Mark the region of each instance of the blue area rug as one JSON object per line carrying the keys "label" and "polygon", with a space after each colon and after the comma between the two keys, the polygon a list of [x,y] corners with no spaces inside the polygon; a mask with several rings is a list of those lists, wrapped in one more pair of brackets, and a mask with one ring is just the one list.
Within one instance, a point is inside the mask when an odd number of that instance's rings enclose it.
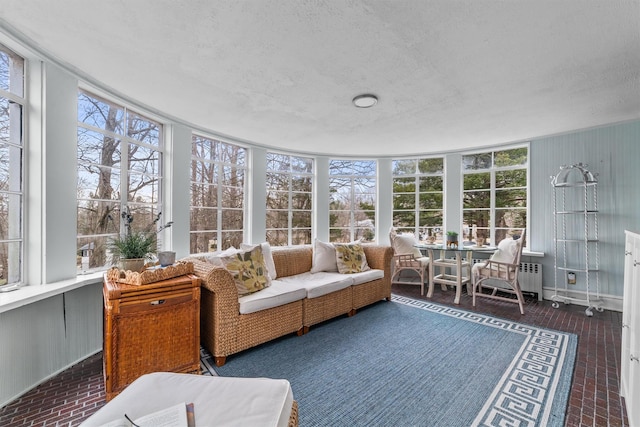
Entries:
{"label": "blue area rug", "polygon": [[352,318],[342,317],[314,327],[304,336],[291,335],[229,357],[223,367],[214,367],[210,356],[203,350],[203,367],[223,376],[284,378],[290,381],[299,409],[300,427],[328,426],[563,426],[575,358],[577,338],[574,334],[544,329],[418,300],[393,295],[393,303],[381,302],[361,310]]}

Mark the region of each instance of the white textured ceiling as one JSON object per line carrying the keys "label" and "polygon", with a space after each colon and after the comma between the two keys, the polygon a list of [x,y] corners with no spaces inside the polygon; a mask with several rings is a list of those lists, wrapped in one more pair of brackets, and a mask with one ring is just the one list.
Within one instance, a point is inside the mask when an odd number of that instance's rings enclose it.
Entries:
{"label": "white textured ceiling", "polygon": [[[439,152],[511,142],[640,118],[640,0],[314,0],[0,0],[0,25],[62,63],[129,98],[199,128],[266,146],[312,153],[352,155],[398,155]],[[357,109],[350,103],[353,97],[366,91],[378,95],[379,103],[371,109]]]}

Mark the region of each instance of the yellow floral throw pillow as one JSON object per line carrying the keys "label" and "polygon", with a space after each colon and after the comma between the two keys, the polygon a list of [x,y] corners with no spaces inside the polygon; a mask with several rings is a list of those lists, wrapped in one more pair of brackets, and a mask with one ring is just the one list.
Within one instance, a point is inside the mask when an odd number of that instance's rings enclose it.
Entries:
{"label": "yellow floral throw pillow", "polygon": [[271,282],[267,272],[265,260],[260,245],[258,245],[252,249],[247,251],[241,251],[233,255],[222,257],[221,260],[226,269],[232,274],[239,296],[247,295],[258,291],[270,286]]}
{"label": "yellow floral throw pillow", "polygon": [[356,273],[366,271],[370,269],[368,265],[364,251],[360,244],[340,244],[336,243],[334,245],[336,249],[336,259],[339,273],[348,274]]}

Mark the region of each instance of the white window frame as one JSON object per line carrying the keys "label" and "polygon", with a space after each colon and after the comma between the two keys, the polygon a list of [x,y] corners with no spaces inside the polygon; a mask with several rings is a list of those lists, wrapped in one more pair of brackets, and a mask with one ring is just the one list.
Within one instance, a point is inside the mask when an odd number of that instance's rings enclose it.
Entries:
{"label": "white window frame", "polygon": [[[2,274],[0,274],[0,289],[7,289],[23,283],[24,279],[25,244],[25,186],[26,152],[25,141],[26,121],[28,104],[26,95],[27,61],[23,56],[19,55],[14,51],[0,44],[0,51],[10,57],[18,58],[20,63],[19,70],[9,67],[9,90],[0,89],[0,98],[6,99],[9,105],[19,106],[20,110],[18,117],[9,115],[9,129],[7,145],[9,153],[8,187],[4,189],[0,188],[0,192],[8,201],[7,221],[8,227],[6,239],[0,240],[0,244],[6,244],[13,247],[8,249],[7,258],[8,265],[2,265]],[[17,197],[19,200],[17,206],[10,203],[8,199]],[[13,163],[10,159],[19,152],[19,161]],[[17,184],[10,181],[18,180]],[[19,76],[13,72],[19,71]],[[18,249],[13,248],[17,243]]]}
{"label": "white window frame", "polygon": [[[508,189],[524,189],[526,194],[526,208],[519,208],[526,211],[526,230],[529,230],[530,214],[530,143],[513,145],[502,146],[489,150],[479,150],[469,151],[462,153],[461,162],[461,180],[460,184],[461,192],[461,228],[463,231],[462,241],[468,238],[469,231],[470,231],[475,242],[475,230],[469,230],[468,226],[465,229],[464,218],[464,212],[476,210],[469,208],[464,208],[464,201],[465,193],[479,190],[464,190],[464,181],[465,175],[488,173],[490,174],[490,187],[484,190],[490,191],[490,204],[489,208],[483,209],[489,211],[488,228],[490,238],[485,243],[492,246],[496,246],[502,239],[498,240],[497,234],[497,230],[508,230],[504,233],[509,233],[518,227],[502,228],[496,227],[495,220],[497,211],[504,208],[496,208],[496,173],[503,171],[526,169],[526,177],[527,183],[526,187],[511,187]],[[525,164],[506,166],[495,166],[495,153],[514,149],[527,148],[527,159]],[[491,153],[492,162],[490,167],[481,169],[465,170],[464,161],[464,156]],[[525,243],[525,247],[528,247],[528,238]]]}
{"label": "white window frame", "polygon": [[[160,222],[156,224],[152,220],[144,221],[133,214],[134,220],[133,228],[154,231],[156,226],[160,226],[167,221],[167,218],[159,218],[163,210],[163,190],[164,180],[163,167],[165,151],[164,130],[163,123],[153,118],[148,114],[141,113],[125,103],[109,99],[92,91],[79,88],[78,97],[82,94],[121,109],[123,113],[123,126],[122,133],[113,132],[82,122],[78,119],[78,129],[93,132],[119,140],[120,158],[119,166],[111,168],[119,174],[119,181],[120,195],[119,199],[94,199],[83,197],[76,198],[78,203],[91,200],[114,203],[119,205],[118,215],[117,219],[112,216],[113,225],[118,229],[111,233],[97,234],[77,235],[77,250],[80,251],[79,239],[102,238],[108,239],[125,233],[125,219],[122,214],[125,210],[138,207],[149,208],[153,218]],[[156,152],[158,157],[157,173],[145,173],[145,175],[156,179],[155,200],[150,202],[128,201],[128,188],[123,188],[128,182],[128,177],[132,172],[129,167],[128,149],[130,144]],[[138,116],[143,120],[157,125],[157,146],[138,140],[127,135],[127,121],[130,115]],[[100,266],[88,267],[84,258],[78,265],[78,273],[84,273],[104,269],[112,263],[108,249],[106,255],[106,265]],[[100,166],[99,163],[84,163],[93,166]],[[160,236],[158,236],[158,249],[161,248]],[[133,175],[143,175],[135,171]],[[76,159],[79,165],[81,159]]]}
{"label": "white window frame", "polygon": [[[339,242],[332,237],[331,230],[347,230],[349,235],[349,240],[353,241],[362,239],[363,242],[376,241],[376,224],[378,220],[377,204],[378,172],[378,163],[376,159],[339,159],[335,158],[329,160],[329,187],[331,192],[332,180],[335,178],[349,181],[349,185],[347,201],[348,203],[347,209],[343,209],[337,210],[331,209],[331,200],[329,204],[329,218],[333,212],[346,212],[349,216],[349,222],[347,227],[329,227],[329,233],[330,241]],[[373,164],[374,171],[373,175],[368,175],[355,173],[345,174],[332,174],[332,164],[335,162],[354,163],[361,162]],[[354,201],[362,194],[372,195],[372,210],[374,218],[371,225],[367,227],[365,223],[358,227],[356,223],[356,216],[363,210],[356,207]],[[356,182],[360,179],[373,180],[374,186],[371,192],[365,193],[356,191]],[[371,236],[360,234],[359,230],[363,230],[367,228],[371,231]],[[328,195],[332,199],[331,194]]]}
{"label": "white window frame", "polygon": [[[243,229],[227,229],[223,228],[223,211],[238,211],[242,212],[243,219],[242,223],[246,222],[247,190],[249,151],[246,147],[217,138],[194,133],[192,136],[192,151],[190,166],[190,223],[189,227],[190,233],[190,252],[199,252],[216,251],[222,249],[226,249],[231,246],[239,247],[239,242],[230,242],[225,237],[225,233],[239,233],[241,237],[243,234]],[[211,142],[214,146],[216,143],[233,147],[243,151],[244,164],[233,163],[222,161],[212,153],[214,157],[208,158],[200,157],[194,154],[194,145],[197,139],[205,140]],[[225,168],[235,168],[243,171],[243,181],[242,190],[243,194],[241,207],[231,207],[223,206],[224,194],[224,174],[219,172]],[[216,186],[216,199],[217,201],[215,206],[193,206],[193,185],[199,185]],[[216,217],[215,228],[203,230],[193,230],[193,225],[191,221],[192,211],[197,208],[209,209],[215,212]],[[215,175],[217,179],[215,183],[198,182],[193,180],[193,161],[206,163],[219,170]],[[197,234],[212,234],[214,238],[208,239],[208,243],[207,248],[201,247],[192,247],[191,238]]]}
{"label": "white window frame", "polygon": [[[267,239],[273,246],[278,242],[271,242],[268,237],[270,232],[287,232],[287,245],[306,244],[310,244],[313,228],[313,193],[315,162],[313,158],[299,155],[293,155],[274,152],[267,152],[266,175],[275,174],[283,176],[287,181],[287,188],[266,188],[268,198],[270,191],[274,191],[287,194],[288,201],[286,210],[287,216],[287,228],[270,228],[268,223],[266,229]],[[308,209],[302,210],[293,208],[293,200],[295,194],[308,194],[311,205]],[[289,157],[289,170],[283,170],[270,168],[270,156]],[[294,213],[308,212],[310,220],[308,227],[300,228],[294,228],[293,223]],[[293,177],[309,178],[311,186],[308,192],[294,191],[293,186]],[[307,161],[311,164],[311,170],[308,172],[293,170],[294,159],[301,159]],[[309,236],[309,241],[299,242],[294,242],[294,231],[308,230]],[[284,211],[286,209],[270,209],[267,202],[266,212],[268,217],[270,212]],[[267,176],[267,185],[270,182]]]}
{"label": "white window frame", "polygon": [[[422,241],[427,240],[431,235],[434,239],[432,243],[442,243],[445,214],[444,191],[446,187],[446,180],[445,176],[446,160],[445,156],[434,156],[430,157],[402,158],[392,159],[392,198],[393,202],[392,211],[392,219],[397,211],[413,212],[415,221],[412,227],[403,227],[393,222],[394,227],[400,232],[411,232]],[[440,193],[442,198],[442,203],[439,209],[422,209],[420,203],[420,198],[421,194],[433,194]],[[420,192],[420,179],[425,177],[441,177],[442,181],[442,190],[438,192],[436,191]],[[429,227],[420,224],[420,214],[424,212],[435,212],[440,211],[442,215],[440,226]],[[403,194],[414,194],[414,208],[405,210],[395,210],[395,196]],[[442,159],[442,170],[439,172],[420,172],[419,167],[421,160]],[[409,178],[414,180],[415,189],[413,193],[395,191],[395,179]],[[395,162],[413,162],[414,171],[402,174],[395,174]],[[433,234],[428,233],[430,228]]]}

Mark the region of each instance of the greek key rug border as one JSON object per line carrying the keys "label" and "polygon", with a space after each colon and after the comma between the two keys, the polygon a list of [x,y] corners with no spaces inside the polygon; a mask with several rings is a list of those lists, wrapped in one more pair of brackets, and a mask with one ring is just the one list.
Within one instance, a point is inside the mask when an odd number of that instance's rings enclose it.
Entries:
{"label": "greek key rug border", "polygon": [[547,425],[556,392],[561,379],[560,375],[564,366],[571,334],[560,331],[541,328],[491,316],[392,294],[392,301],[436,313],[523,335],[524,341],[511,363],[483,406],[472,425],[479,426],[511,425],[528,426]]}

